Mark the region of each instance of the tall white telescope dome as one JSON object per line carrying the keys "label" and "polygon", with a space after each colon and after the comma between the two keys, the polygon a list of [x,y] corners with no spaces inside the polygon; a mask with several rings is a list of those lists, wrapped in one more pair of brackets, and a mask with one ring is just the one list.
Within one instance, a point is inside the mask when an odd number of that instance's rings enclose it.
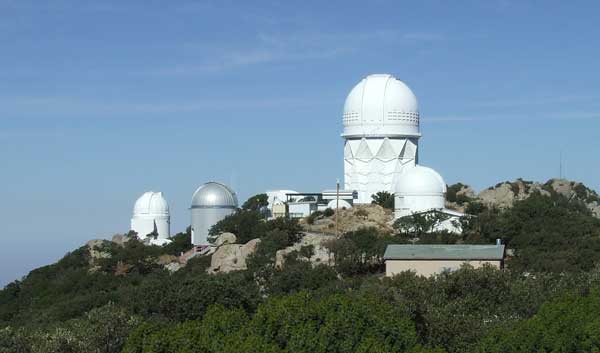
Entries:
{"label": "tall white telescope dome", "polygon": [[350,92],[345,101],[343,117],[344,159],[344,184],[346,190],[355,190],[359,193],[356,203],[371,203],[373,195],[381,191],[393,193],[395,184],[399,175],[405,167],[411,167],[418,163],[418,141],[420,137],[418,104],[415,96],[409,87],[401,81],[388,74],[372,74],[361,80]]}
{"label": "tall white telescope dome", "polygon": [[430,168],[418,165],[404,169],[403,173],[401,173],[395,187],[395,207],[396,218],[403,217],[415,213],[433,210],[435,209],[440,210],[445,208],[445,196],[447,189],[446,184],[440,174]]}
{"label": "tall white telescope dome", "polygon": [[190,210],[191,210],[191,220],[192,242],[195,245],[209,245],[210,243],[208,234],[211,227],[227,216],[235,212],[238,206],[238,201],[235,192],[225,185],[217,182],[207,182],[199,187],[193,194]]}
{"label": "tall white telescope dome", "polygon": [[344,106],[343,120],[344,130],[342,136],[347,137],[382,137],[405,136],[420,136],[419,129],[419,112],[417,98],[409,87],[401,81],[388,74],[372,74],[361,80],[351,91],[347,97]]}
{"label": "tall white telescope dome", "polygon": [[158,239],[167,239],[170,235],[170,217],[169,206],[162,192],[149,191],[141,195],[135,203],[133,210],[133,215],[131,221],[131,230],[137,232],[140,239],[144,239],[147,235],[156,231]]}

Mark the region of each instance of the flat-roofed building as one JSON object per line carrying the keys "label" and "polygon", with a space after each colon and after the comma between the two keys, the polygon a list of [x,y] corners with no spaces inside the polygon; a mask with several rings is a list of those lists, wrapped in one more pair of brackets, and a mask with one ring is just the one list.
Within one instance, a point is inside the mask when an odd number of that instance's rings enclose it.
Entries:
{"label": "flat-roofed building", "polygon": [[412,271],[419,275],[428,277],[446,271],[454,271],[460,268],[464,264],[468,264],[474,268],[478,268],[487,264],[497,268],[503,268],[505,252],[505,245],[501,244],[493,245],[449,245],[445,244],[423,245],[396,244],[387,246],[384,256],[386,270],[386,276],[392,276],[407,271]]}

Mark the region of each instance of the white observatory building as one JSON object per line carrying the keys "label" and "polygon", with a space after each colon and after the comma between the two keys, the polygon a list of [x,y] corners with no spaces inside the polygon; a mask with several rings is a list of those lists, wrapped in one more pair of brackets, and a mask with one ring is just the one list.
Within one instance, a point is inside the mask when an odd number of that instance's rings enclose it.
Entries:
{"label": "white observatory building", "polygon": [[440,210],[445,208],[445,196],[447,187],[442,177],[437,172],[430,168],[417,165],[413,167],[407,168],[401,173],[395,186],[395,197],[394,206],[396,219],[416,213],[434,210]]}
{"label": "white observatory building", "polygon": [[439,222],[434,225],[434,231],[446,231],[454,233],[462,233],[460,218],[465,215],[456,211],[445,208],[445,199],[447,188],[446,184],[441,175],[431,168],[416,165],[414,166],[405,168],[398,178],[394,191],[394,219],[425,213],[434,212],[442,215]]}
{"label": "white observatory building", "polygon": [[238,206],[238,201],[235,192],[225,185],[217,182],[207,182],[199,187],[193,195],[190,209],[191,213],[191,241],[193,245],[198,246],[210,245],[211,243],[208,238],[208,234],[211,227],[227,216],[235,212]]}
{"label": "white observatory building", "polygon": [[416,97],[407,85],[389,74],[374,74],[366,77],[353,88],[346,99],[344,107],[342,136],[345,140],[344,153],[344,167],[345,189],[358,191],[357,203],[371,203],[371,196],[380,191],[394,192],[394,186],[403,168],[414,166],[418,161],[418,141],[420,136],[418,103]]}
{"label": "white observatory building", "polygon": [[156,232],[157,236],[155,243],[163,243],[170,237],[170,214],[168,204],[162,192],[156,192],[150,191],[144,193],[135,203],[131,220],[131,230],[137,232],[139,238],[143,240],[150,234]]}

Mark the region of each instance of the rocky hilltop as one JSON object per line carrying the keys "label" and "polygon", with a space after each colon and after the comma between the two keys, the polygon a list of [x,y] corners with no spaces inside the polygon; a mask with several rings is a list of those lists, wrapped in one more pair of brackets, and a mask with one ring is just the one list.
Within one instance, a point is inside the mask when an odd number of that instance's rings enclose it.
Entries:
{"label": "rocky hilltop", "polygon": [[468,204],[474,202],[480,202],[489,207],[506,208],[511,207],[517,201],[526,199],[534,193],[539,193],[550,197],[561,196],[567,199],[580,202],[586,206],[594,216],[600,218],[600,196],[593,190],[581,183],[564,179],[551,179],[544,183],[522,180],[524,179],[518,179],[514,181],[507,181],[499,183],[482,191],[478,195],[470,186],[460,183],[455,184],[448,187],[448,207],[462,211],[464,211]]}

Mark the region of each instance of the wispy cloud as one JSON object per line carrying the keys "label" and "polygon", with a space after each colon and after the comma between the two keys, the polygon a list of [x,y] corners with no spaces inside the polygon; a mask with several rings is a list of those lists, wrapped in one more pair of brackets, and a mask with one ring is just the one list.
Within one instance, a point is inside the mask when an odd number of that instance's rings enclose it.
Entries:
{"label": "wispy cloud", "polygon": [[283,34],[275,33],[259,32],[254,38],[244,45],[232,47],[222,47],[218,42],[212,46],[205,44],[197,46],[191,43],[184,44],[189,49],[196,48],[203,59],[194,64],[177,64],[155,69],[150,73],[163,75],[178,74],[193,74],[212,73],[256,65],[328,59],[351,53],[374,43],[380,44],[413,44],[417,42],[428,42],[441,40],[445,38],[442,34],[430,32],[403,32],[395,30],[378,29],[370,31],[356,32],[296,32]]}
{"label": "wispy cloud", "polygon": [[518,114],[506,113],[490,114],[468,115],[440,116],[422,117],[421,121],[424,123],[432,122],[433,123],[460,122],[469,122],[502,121],[531,121],[554,120],[583,120],[600,119],[600,112],[578,111],[567,111],[563,112],[538,112],[530,114]]}
{"label": "wispy cloud", "polygon": [[532,96],[524,97],[518,97],[506,99],[501,99],[485,101],[473,102],[467,104],[472,107],[479,107],[488,108],[492,107],[496,108],[501,107],[517,107],[521,106],[544,105],[563,103],[583,102],[590,101],[596,101],[600,100],[600,95],[558,95],[560,96],[530,97]]}
{"label": "wispy cloud", "polygon": [[281,97],[254,99],[249,98],[205,99],[178,101],[154,102],[117,102],[83,99],[71,97],[23,97],[8,99],[0,99],[0,120],[7,119],[12,116],[51,116],[57,114],[65,116],[84,116],[138,114],[156,114],[197,113],[222,110],[233,111],[237,109],[256,110],[276,109],[285,107],[302,108],[314,105],[314,101],[309,102],[304,99]]}

